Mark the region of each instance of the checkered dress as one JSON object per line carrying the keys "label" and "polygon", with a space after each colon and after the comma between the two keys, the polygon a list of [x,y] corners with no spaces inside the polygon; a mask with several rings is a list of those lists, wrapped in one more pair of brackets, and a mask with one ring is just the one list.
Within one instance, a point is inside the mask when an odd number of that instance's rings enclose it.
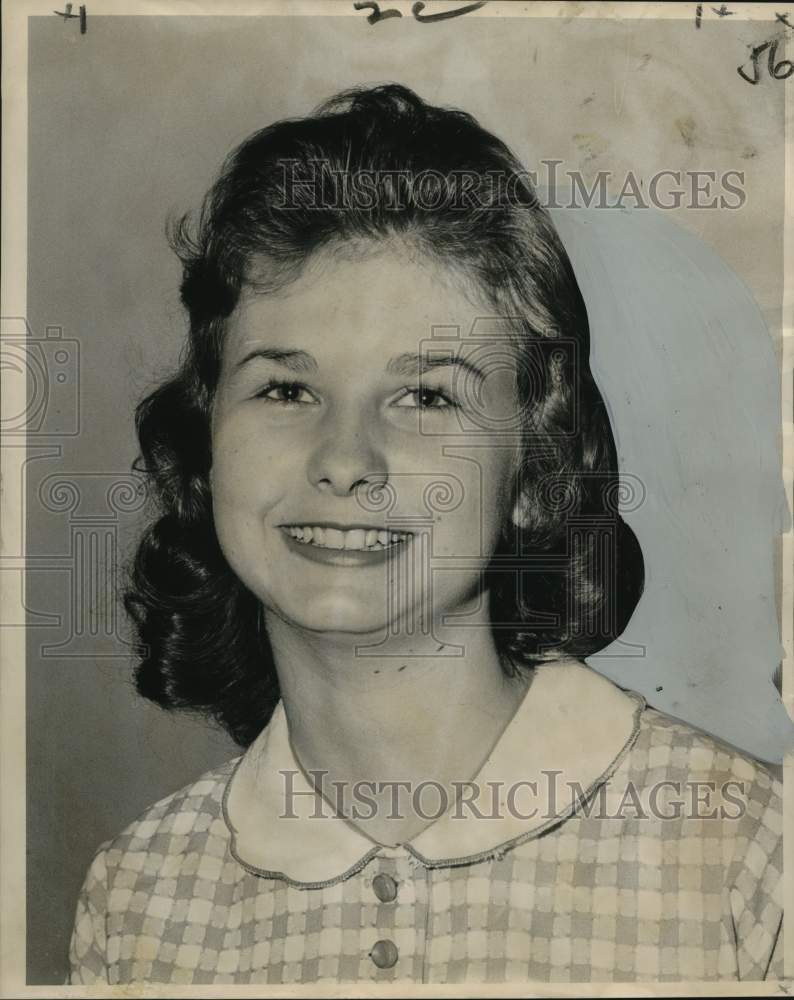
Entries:
{"label": "checkered dress", "polygon": [[[80,896],[71,947],[72,983],[246,984],[402,982],[427,983],[610,982],[782,979],[782,788],[763,766],[642,703],[630,742],[598,788],[606,793],[597,808],[594,796],[519,841],[495,846],[484,858],[424,862],[408,847],[369,849],[354,868],[315,888],[260,871],[238,858],[223,806],[224,792],[236,765],[234,760],[160,802],[97,853]],[[627,788],[648,789],[662,781],[686,784],[730,780],[742,787],[741,804],[728,818],[695,818],[689,810],[657,809],[673,818],[650,817],[639,802],[616,815],[608,803],[627,802]]]}

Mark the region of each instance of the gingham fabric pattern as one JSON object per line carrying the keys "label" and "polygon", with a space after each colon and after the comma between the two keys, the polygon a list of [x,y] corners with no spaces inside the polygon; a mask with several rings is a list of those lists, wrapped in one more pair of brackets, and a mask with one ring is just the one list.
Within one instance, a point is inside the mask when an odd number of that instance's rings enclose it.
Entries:
{"label": "gingham fabric pattern", "polygon": [[[761,765],[647,706],[640,714],[636,738],[612,774],[599,787],[601,806],[593,797],[554,826],[509,849],[494,844],[493,856],[467,864],[451,861],[426,867],[404,847],[385,849],[357,871],[320,888],[301,888],[251,870],[233,858],[221,801],[235,760],[155,805],[97,853],[80,896],[70,952],[73,984],[147,982],[178,984],[415,982],[419,983],[612,982],[783,978],[781,784]],[[726,818],[695,818],[689,810],[657,809],[669,819],[627,806],[618,816],[608,803],[627,802],[627,788],[646,789],[661,781],[721,784],[727,780],[741,783],[740,805]],[[382,902],[372,883],[377,874],[388,874],[396,884],[396,898]]]}

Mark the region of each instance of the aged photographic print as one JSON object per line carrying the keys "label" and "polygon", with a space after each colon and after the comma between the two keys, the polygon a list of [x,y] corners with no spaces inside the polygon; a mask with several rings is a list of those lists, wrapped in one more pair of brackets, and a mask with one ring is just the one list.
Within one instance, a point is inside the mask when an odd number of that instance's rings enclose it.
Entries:
{"label": "aged photographic print", "polygon": [[4,10],[2,556],[2,995],[101,995],[266,996],[301,987],[379,995],[382,986],[601,995],[622,989],[762,995],[790,988],[783,915],[793,902],[785,789],[791,740],[791,102],[794,7],[753,4],[302,2],[68,4],[54,11],[18,0]]}

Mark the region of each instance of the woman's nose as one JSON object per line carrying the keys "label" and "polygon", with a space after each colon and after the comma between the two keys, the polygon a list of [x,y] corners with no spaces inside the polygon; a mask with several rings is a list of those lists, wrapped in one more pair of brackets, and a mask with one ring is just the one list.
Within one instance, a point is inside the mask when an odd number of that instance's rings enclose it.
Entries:
{"label": "woman's nose", "polygon": [[314,487],[340,497],[354,494],[357,488],[384,484],[388,478],[385,456],[382,449],[374,442],[372,428],[365,420],[334,421],[329,419],[311,456],[308,467],[308,478]]}

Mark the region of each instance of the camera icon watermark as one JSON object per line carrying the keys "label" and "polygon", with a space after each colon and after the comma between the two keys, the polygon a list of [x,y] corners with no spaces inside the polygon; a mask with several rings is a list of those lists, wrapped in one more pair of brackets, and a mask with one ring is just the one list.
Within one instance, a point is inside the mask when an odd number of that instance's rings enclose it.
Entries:
{"label": "camera icon watermark", "polygon": [[4,437],[69,437],[79,435],[81,423],[80,390],[80,345],[77,340],[64,337],[61,326],[47,326],[45,338],[36,338],[24,317],[3,317],[0,321],[0,365],[4,385],[2,409],[0,413],[0,433]]}

